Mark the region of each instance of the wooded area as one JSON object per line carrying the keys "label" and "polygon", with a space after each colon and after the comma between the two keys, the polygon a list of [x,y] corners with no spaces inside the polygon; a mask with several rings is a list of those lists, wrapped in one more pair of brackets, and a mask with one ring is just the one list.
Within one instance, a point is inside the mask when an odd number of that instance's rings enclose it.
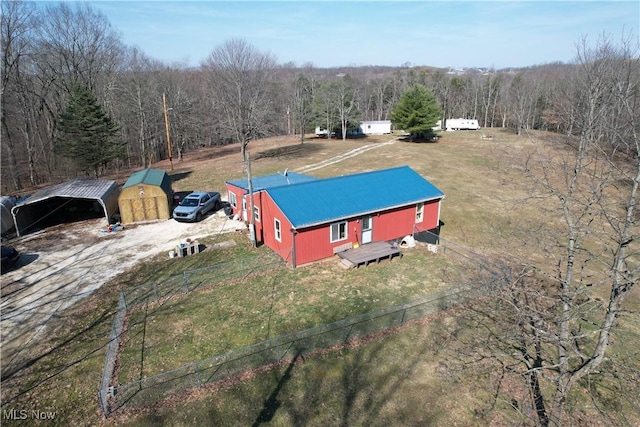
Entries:
{"label": "wooded area", "polygon": [[[168,157],[171,149],[179,162],[185,152],[202,147],[241,142],[242,154],[251,140],[272,135],[298,134],[304,143],[304,134],[318,125],[339,129],[346,138],[346,130],[362,120],[387,120],[405,88],[421,83],[432,91],[442,110],[442,118],[477,118],[483,127],[508,127],[518,133],[526,129],[543,129],[570,134],[578,132],[575,120],[567,109],[571,104],[565,93],[572,87],[576,65],[551,64],[516,70],[469,70],[460,75],[445,70],[428,67],[347,67],[336,69],[319,69],[310,64],[279,63],[271,54],[259,51],[242,39],[233,39],[213,48],[198,68],[189,68],[182,64],[168,64],[149,57],[135,47],[126,46],[104,15],[84,3],[58,3],[38,7],[32,2],[2,1],[2,194],[10,194],[45,183],[55,183],[69,178],[103,174],[116,170],[146,166]],[[107,140],[103,159],[93,155],[89,165],[77,161],[78,147],[70,151],[61,128],[61,119],[77,86],[88,90],[116,129],[114,137]],[[163,94],[166,98],[171,145],[166,140]]]}

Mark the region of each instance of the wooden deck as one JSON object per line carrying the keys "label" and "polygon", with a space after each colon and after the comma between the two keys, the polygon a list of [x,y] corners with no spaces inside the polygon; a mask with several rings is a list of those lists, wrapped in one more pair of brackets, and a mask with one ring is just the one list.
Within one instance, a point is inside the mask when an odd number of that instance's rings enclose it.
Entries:
{"label": "wooden deck", "polygon": [[353,266],[358,267],[361,265],[367,265],[372,262],[378,262],[383,259],[387,259],[391,260],[395,256],[403,257],[399,248],[386,242],[374,242],[352,249],[336,253],[343,261],[347,261],[352,265],[346,264],[349,268]]}

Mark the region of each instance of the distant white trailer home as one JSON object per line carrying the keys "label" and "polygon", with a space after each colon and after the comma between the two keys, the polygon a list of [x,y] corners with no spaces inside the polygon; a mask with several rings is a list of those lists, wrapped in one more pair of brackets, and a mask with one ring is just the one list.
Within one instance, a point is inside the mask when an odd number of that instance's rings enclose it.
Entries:
{"label": "distant white trailer home", "polygon": [[467,119],[460,118],[456,119],[447,119],[445,122],[445,127],[446,131],[465,130],[476,130],[480,129],[478,122],[478,120],[472,119]]}
{"label": "distant white trailer home", "polygon": [[391,133],[391,120],[382,120],[380,121],[362,121],[359,126],[362,134],[369,135],[382,135]]}
{"label": "distant white trailer home", "polygon": [[[329,132],[326,128],[319,126],[318,125],[315,129],[315,133],[317,137],[324,137],[326,138],[328,136]],[[334,136],[336,132],[332,132],[330,136]]]}

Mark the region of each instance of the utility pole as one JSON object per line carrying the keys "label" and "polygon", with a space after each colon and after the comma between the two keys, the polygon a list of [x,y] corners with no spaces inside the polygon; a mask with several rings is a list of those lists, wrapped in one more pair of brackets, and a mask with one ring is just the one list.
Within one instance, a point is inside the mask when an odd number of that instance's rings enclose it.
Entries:
{"label": "utility pole", "polygon": [[246,153],[247,163],[248,184],[249,190],[249,207],[250,211],[247,216],[249,223],[249,236],[253,247],[257,247],[255,228],[254,206],[253,191],[252,179],[251,168],[250,153],[248,152]]}
{"label": "utility pole", "polygon": [[168,111],[166,101],[165,93],[163,93],[163,107],[165,123],[167,141],[168,151],[168,155],[171,167],[172,172],[173,171],[172,154],[172,148],[171,144],[170,135],[168,115]]}

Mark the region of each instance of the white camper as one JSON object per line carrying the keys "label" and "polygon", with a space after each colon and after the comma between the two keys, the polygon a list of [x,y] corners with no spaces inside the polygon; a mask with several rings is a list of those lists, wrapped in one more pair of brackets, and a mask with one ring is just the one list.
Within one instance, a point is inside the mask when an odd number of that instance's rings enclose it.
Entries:
{"label": "white camper", "polygon": [[463,130],[476,130],[480,129],[478,122],[478,120],[472,119],[467,119],[460,118],[456,119],[447,119],[445,122],[445,127],[446,131]]}
{"label": "white camper", "polygon": [[[317,137],[322,137],[326,138],[328,136],[329,132],[326,128],[319,126],[318,125],[315,129],[315,133]],[[335,132],[331,132],[331,136],[335,136]]]}

